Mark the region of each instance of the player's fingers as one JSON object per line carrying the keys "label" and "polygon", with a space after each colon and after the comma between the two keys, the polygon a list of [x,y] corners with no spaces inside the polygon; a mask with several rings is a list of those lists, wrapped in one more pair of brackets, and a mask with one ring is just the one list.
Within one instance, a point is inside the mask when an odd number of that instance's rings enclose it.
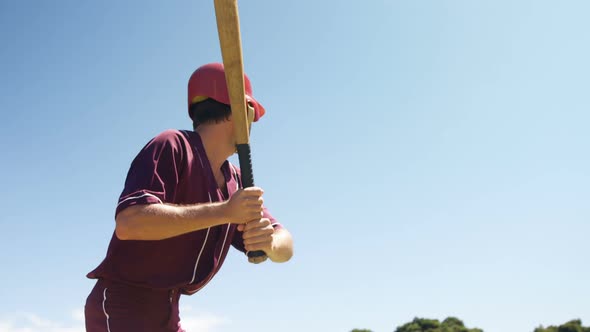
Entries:
{"label": "player's fingers", "polygon": [[261,218],[255,219],[253,218],[250,222],[246,223],[245,229],[243,230],[248,231],[249,231],[253,229],[259,229],[266,228],[272,224],[268,218]]}
{"label": "player's fingers", "polygon": [[[246,214],[245,223],[248,223],[247,219],[248,220],[254,220],[259,219],[263,217],[263,213],[261,209],[250,209],[244,214]],[[244,230],[248,230],[247,226]]]}
{"label": "player's fingers", "polygon": [[243,196],[242,194],[241,200],[248,203],[258,203],[262,204],[264,201],[265,200],[261,197],[263,196],[253,195],[248,195],[244,194]]}
{"label": "player's fingers", "polygon": [[244,195],[248,197],[258,197],[262,196],[264,192],[261,188],[257,187],[250,187],[242,189],[243,195]]}
{"label": "player's fingers", "polygon": [[243,232],[243,237],[244,241],[253,241],[250,239],[255,239],[259,237],[268,237],[274,233],[274,229],[270,228],[265,228],[261,229],[257,229]]}
{"label": "player's fingers", "polygon": [[264,200],[261,198],[257,198],[259,199],[249,199],[245,200],[243,204],[248,207],[253,207],[262,209],[263,204]]}
{"label": "player's fingers", "polygon": [[248,244],[244,243],[245,245],[245,249],[248,251],[257,251],[259,250],[264,251],[270,247],[271,243],[271,241],[260,241],[262,242],[251,243],[253,244]]}
{"label": "player's fingers", "polygon": [[260,235],[252,236],[248,238],[244,239],[244,244],[247,245],[264,244],[268,244],[272,243],[272,238],[271,233],[261,233]]}
{"label": "player's fingers", "polygon": [[257,234],[271,234],[274,232],[274,228],[270,225],[270,223],[254,221],[249,221],[251,222],[246,223],[244,227],[244,234],[248,237],[257,236]]}

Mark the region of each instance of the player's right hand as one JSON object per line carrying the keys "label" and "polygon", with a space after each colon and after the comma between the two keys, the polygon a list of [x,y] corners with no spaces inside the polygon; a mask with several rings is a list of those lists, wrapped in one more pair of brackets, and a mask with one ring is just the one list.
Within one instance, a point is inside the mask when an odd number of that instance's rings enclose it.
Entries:
{"label": "player's right hand", "polygon": [[258,187],[250,187],[248,188],[241,189],[234,193],[229,200],[224,203],[225,207],[225,216],[233,223],[243,224],[253,220],[261,219],[263,215],[263,190]]}

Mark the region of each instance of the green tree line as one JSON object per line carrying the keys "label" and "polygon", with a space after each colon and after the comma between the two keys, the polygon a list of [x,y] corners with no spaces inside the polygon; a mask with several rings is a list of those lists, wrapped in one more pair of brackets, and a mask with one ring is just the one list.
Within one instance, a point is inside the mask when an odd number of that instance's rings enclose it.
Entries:
{"label": "green tree line", "polygon": [[[448,317],[441,322],[435,319],[415,318],[410,322],[396,328],[393,332],[485,332],[479,328],[467,328],[460,319],[453,317]],[[575,319],[558,326],[550,326],[546,327],[540,326],[535,328],[533,332],[590,332],[590,327],[583,327],[580,319]],[[366,329],[354,329],[349,332],[373,332],[372,330]]]}

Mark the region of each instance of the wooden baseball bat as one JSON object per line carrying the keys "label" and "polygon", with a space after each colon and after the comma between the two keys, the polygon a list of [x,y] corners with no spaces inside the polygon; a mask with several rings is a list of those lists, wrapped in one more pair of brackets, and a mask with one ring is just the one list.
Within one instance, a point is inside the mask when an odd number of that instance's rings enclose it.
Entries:
{"label": "wooden baseball bat", "polygon": [[[253,172],[251,158],[251,150],[249,142],[249,128],[245,90],[242,47],[238,8],[237,0],[214,0],[215,9],[219,38],[227,85],[229,94],[232,117],[234,124],[234,129],[242,180],[242,185],[244,188],[254,186]],[[247,253],[249,258],[267,255],[262,251],[252,251]]]}

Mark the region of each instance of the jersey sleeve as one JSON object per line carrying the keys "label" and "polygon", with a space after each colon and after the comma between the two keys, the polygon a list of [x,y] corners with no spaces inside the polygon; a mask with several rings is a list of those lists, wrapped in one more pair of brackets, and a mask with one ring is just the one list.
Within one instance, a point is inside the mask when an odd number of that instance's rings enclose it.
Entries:
{"label": "jersey sleeve", "polygon": [[151,140],[138,154],[133,161],[127,175],[124,188],[119,198],[115,216],[123,210],[128,207],[139,204],[157,204],[172,201],[175,195],[179,181],[180,176],[183,172],[185,159],[186,155],[185,148],[180,132],[173,130],[169,130],[160,134]]}

